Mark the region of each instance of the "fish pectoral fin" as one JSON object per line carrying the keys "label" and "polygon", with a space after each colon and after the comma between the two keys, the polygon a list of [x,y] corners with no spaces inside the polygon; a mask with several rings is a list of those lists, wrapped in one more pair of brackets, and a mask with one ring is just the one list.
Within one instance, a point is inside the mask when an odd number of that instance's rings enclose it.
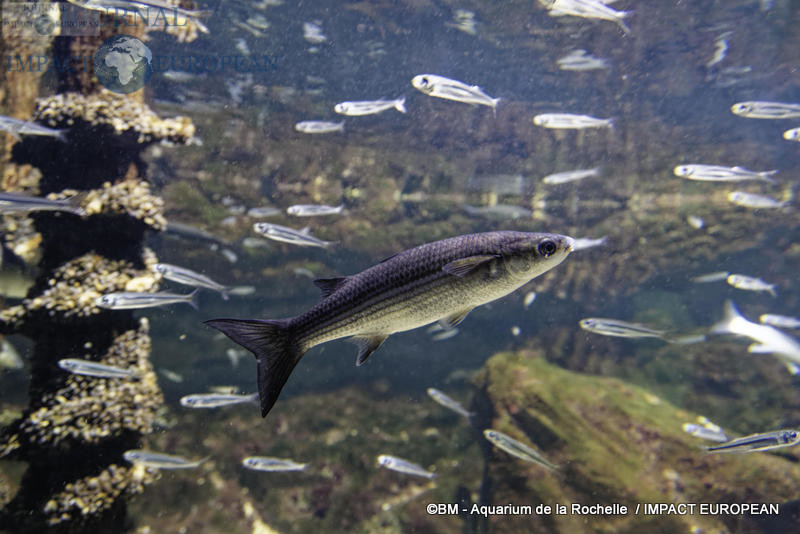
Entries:
{"label": "fish pectoral fin", "polygon": [[338,289],[348,281],[349,277],[334,277],[336,278],[317,279],[313,280],[314,285],[316,285],[322,292],[323,298],[327,297]]}
{"label": "fish pectoral fin", "polygon": [[439,323],[444,329],[449,330],[454,328],[461,323],[472,310],[474,308],[468,308],[470,309],[461,310],[439,320]]}
{"label": "fish pectoral fin", "polygon": [[361,366],[378,347],[384,342],[388,335],[376,334],[375,335],[359,336],[354,337],[353,339],[359,346],[359,350],[356,361],[356,366]]}
{"label": "fish pectoral fin", "polygon": [[459,277],[462,277],[468,274],[472,271],[485,263],[497,258],[499,256],[491,255],[477,255],[455,260],[443,266],[442,270],[449,274]]}

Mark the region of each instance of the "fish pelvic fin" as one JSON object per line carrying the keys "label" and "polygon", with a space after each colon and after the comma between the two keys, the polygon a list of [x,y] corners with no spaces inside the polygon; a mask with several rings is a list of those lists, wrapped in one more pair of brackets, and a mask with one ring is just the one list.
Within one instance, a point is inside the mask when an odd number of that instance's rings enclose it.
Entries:
{"label": "fish pelvic fin", "polygon": [[258,390],[262,417],[266,417],[278,398],[292,371],[303,356],[298,347],[290,326],[290,319],[274,320],[257,320],[213,319],[203,323],[220,331],[234,341],[253,353],[258,363]]}

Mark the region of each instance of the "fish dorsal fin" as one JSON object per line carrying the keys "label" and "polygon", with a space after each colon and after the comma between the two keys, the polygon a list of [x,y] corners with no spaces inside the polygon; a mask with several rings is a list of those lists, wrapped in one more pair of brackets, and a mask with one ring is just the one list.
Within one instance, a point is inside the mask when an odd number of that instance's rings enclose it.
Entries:
{"label": "fish dorsal fin", "polygon": [[316,279],[312,282],[321,290],[323,294],[323,298],[327,297],[333,293],[342,286],[349,280],[349,277],[333,277],[335,278]]}
{"label": "fish dorsal fin", "polygon": [[442,270],[449,274],[459,277],[462,277],[466,275],[483,264],[496,258],[499,256],[491,255],[477,255],[455,260],[443,266]]}
{"label": "fish dorsal fin", "polygon": [[474,308],[470,308],[461,310],[439,320],[440,325],[447,330],[451,329],[455,327],[461,323],[472,310]]}
{"label": "fish dorsal fin", "polygon": [[356,361],[356,366],[361,366],[369,357],[385,340],[389,336],[381,334],[373,334],[375,335],[358,336],[353,338],[355,342],[359,345],[359,352]]}
{"label": "fish dorsal fin", "polygon": [[400,253],[395,253],[379,261],[379,263],[384,263],[390,260],[398,255]]}

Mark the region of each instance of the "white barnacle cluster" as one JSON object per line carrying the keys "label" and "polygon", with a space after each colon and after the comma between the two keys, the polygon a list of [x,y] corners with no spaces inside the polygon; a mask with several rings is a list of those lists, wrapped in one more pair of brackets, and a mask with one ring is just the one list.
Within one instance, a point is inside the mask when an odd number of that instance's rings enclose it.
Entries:
{"label": "white barnacle cluster", "polygon": [[155,291],[158,287],[162,278],[160,273],[154,272],[152,267],[157,263],[157,258],[151,250],[145,249],[143,255],[144,269],[136,269],[130,262],[123,260],[110,260],[93,253],[87,253],[59,267],[47,281],[49,287],[36,297],[25,299],[21,305],[0,312],[0,319],[19,318],[21,314],[13,312],[15,308],[20,308],[25,312],[32,312],[44,310],[51,316],[58,314],[68,317],[76,316],[85,317],[101,312],[94,301],[103,294],[121,291],[134,291],[138,292]]}
{"label": "white barnacle cluster", "polygon": [[19,428],[20,440],[43,445],[56,445],[66,440],[89,444],[98,444],[110,436],[119,436],[124,432],[147,433],[151,431],[157,409],[164,401],[157,383],[157,379],[148,358],[151,344],[148,334],[149,322],[142,317],[139,329],[128,331],[117,337],[98,363],[124,368],[134,368],[138,371],[136,378],[124,379],[108,379],[77,375],[66,375],[64,386],[44,395],[41,406],[28,415]]}
{"label": "white barnacle cluster", "polygon": [[140,493],[144,490],[144,486],[151,483],[160,477],[158,470],[147,470],[142,474],[137,466],[129,467],[111,464],[99,474],[88,476],[66,484],[63,490],[55,494],[45,505],[43,510],[48,517],[48,524],[53,526],[66,521],[73,521],[78,518],[87,517],[112,506],[120,496]]}
{"label": "white barnacle cluster", "polygon": [[78,93],[61,93],[37,100],[37,106],[32,119],[43,121],[54,127],[72,127],[81,121],[91,126],[107,125],[113,128],[116,135],[121,135],[130,132],[137,132],[137,143],[148,143],[162,141],[181,144],[186,144],[194,136],[195,128],[191,120],[187,117],[161,119],[144,104],[109,91],[105,90],[88,96]]}

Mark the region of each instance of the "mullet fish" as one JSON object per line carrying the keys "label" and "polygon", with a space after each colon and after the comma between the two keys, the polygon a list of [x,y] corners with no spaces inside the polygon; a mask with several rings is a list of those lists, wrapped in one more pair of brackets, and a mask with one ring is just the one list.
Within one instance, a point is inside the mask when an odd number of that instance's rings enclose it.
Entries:
{"label": "mullet fish", "polygon": [[470,86],[462,82],[431,74],[424,74],[413,77],[411,84],[420,91],[430,96],[445,99],[476,105],[484,105],[492,108],[493,111],[496,115],[496,108],[501,99],[499,98],[493,98],[488,95],[478,86]]}
{"label": "mullet fish", "polygon": [[766,119],[781,119],[800,118],[800,104],[764,101],[748,101],[734,104],[731,108],[732,113],[739,116],[747,118]]}
{"label": "mullet fish", "polygon": [[545,459],[539,452],[523,443],[516,440],[507,435],[492,429],[486,429],[483,433],[486,439],[502,450],[520,459],[540,465],[551,470],[557,470],[557,466]]}
{"label": "mullet fish", "polygon": [[196,290],[189,294],[183,295],[164,292],[153,293],[141,292],[119,292],[106,294],[99,297],[95,300],[95,305],[101,308],[113,310],[132,309],[140,309],[149,308],[179,303],[186,303],[197,309],[196,295],[199,290]]}
{"label": "mullet fish", "polygon": [[71,213],[80,216],[85,216],[86,212],[78,205],[74,197],[68,200],[52,200],[47,198],[28,195],[21,193],[0,193],[0,214],[25,213],[45,211],[57,211]]}
{"label": "mullet fish", "polygon": [[586,115],[563,113],[547,113],[534,116],[532,121],[535,125],[551,129],[576,129],[599,128],[613,128],[613,119],[608,119],[598,118]]}
{"label": "mullet fish", "polygon": [[351,101],[338,103],[334,107],[334,111],[339,114],[350,116],[361,116],[377,114],[393,108],[402,113],[406,113],[405,102],[405,96],[394,100],[358,101]]}
{"label": "mullet fish", "polygon": [[262,222],[255,223],[253,227],[254,231],[270,239],[300,246],[311,246],[325,248],[335,244],[335,242],[324,241],[315,237],[310,234],[310,227],[307,226],[301,230],[297,230],[287,227],[271,223]]}
{"label": "mullet fish", "polygon": [[197,467],[207,460],[206,458],[196,461],[191,461],[179,456],[157,453],[144,450],[130,450],[123,453],[123,458],[127,461],[134,464],[138,464],[148,468],[163,469],[188,469]]}
{"label": "mullet fish", "polygon": [[800,443],[800,434],[797,430],[791,429],[783,429],[776,431],[751,435],[734,439],[724,444],[705,448],[709,452],[740,452],[744,453],[757,452],[786,447],[790,447]]}
{"label": "mullet fish", "polygon": [[279,472],[302,471],[306,469],[309,463],[299,463],[292,460],[269,457],[251,456],[242,460],[242,464],[245,468],[258,471],[269,472]]}
{"label": "mullet fish", "polygon": [[361,365],[392,334],[417,328],[437,321],[450,328],[459,324],[473,308],[501,298],[561,263],[572,250],[573,238],[554,234],[500,231],[459,236],[423,245],[398,253],[355,275],[313,281],[323,292],[322,301],[298,317],[274,320],[215,319],[205,322],[252,352],[258,360],[258,383],[262,413],[265,417],[276,401],[291,372],[305,353],[314,346],[344,337],[354,337],[360,346],[356,364]]}
{"label": "mullet fish", "polygon": [[751,171],[745,168],[737,166],[731,167],[727,167],[714,165],[696,164],[687,164],[676,166],[673,171],[676,176],[698,181],[731,182],[738,182],[748,180],[762,180],[771,183],[776,183],[770,177],[778,172],[778,170],[762,171]]}
{"label": "mullet fish", "polygon": [[418,476],[430,479],[435,478],[435,474],[428,471],[419,465],[395,456],[387,455],[379,455],[377,461],[379,465],[395,471],[410,475]]}

